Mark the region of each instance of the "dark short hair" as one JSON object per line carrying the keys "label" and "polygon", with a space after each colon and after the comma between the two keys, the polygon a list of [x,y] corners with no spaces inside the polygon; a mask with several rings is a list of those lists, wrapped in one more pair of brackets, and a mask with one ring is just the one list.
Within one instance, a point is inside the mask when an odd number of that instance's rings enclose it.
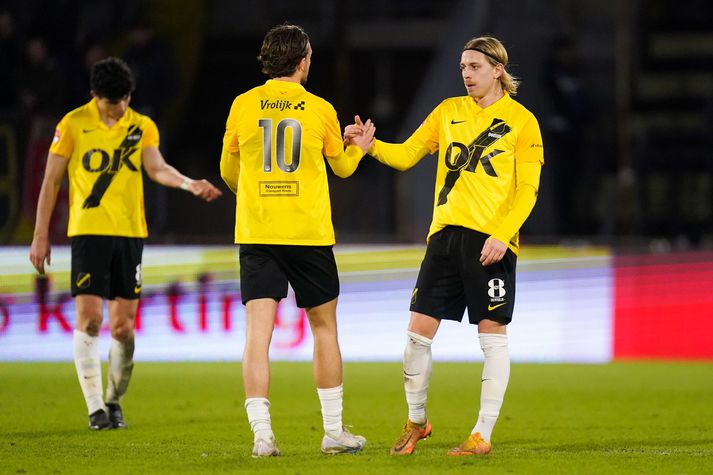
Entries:
{"label": "dark short hair", "polygon": [[307,48],[309,41],[309,37],[301,26],[290,24],[284,24],[271,28],[264,38],[260,52],[257,58],[262,67],[262,72],[272,78],[292,75],[295,71],[299,63],[308,53]]}
{"label": "dark short hair", "polygon": [[136,86],[130,69],[124,61],[115,57],[109,57],[97,62],[92,66],[90,76],[90,86],[92,90],[97,96],[111,100],[118,100],[131,94]]}

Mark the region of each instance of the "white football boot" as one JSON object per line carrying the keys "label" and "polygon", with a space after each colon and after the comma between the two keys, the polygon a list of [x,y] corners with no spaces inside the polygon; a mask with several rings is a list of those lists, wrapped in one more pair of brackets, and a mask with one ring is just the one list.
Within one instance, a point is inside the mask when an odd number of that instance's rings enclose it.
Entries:
{"label": "white football boot", "polygon": [[253,449],[252,453],[252,457],[256,458],[259,457],[263,457],[280,456],[281,453],[277,446],[275,439],[272,437],[269,439],[262,439],[262,438],[255,440]]}
{"label": "white football boot", "polygon": [[345,428],[344,427],[342,433],[338,436],[333,436],[328,433],[324,435],[321,446],[321,450],[324,454],[333,455],[347,453],[356,453],[362,450],[366,444],[366,439],[360,435],[355,435]]}

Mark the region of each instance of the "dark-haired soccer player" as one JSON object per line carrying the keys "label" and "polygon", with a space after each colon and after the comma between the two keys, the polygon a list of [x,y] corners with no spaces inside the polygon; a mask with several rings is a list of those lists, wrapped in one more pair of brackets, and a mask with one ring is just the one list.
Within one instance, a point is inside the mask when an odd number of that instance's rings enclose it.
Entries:
{"label": "dark-haired soccer player", "polygon": [[[58,124],[49,152],[38,204],[30,261],[41,274],[45,273],[44,263],[51,264],[51,248],[48,236],[49,223],[64,174],[68,173],[70,188],[68,235],[71,239],[71,292],[75,299],[77,319],[73,338],[74,358],[79,380],[89,412],[89,428],[95,430],[127,427],[119,403],[127,388],[133,367],[134,339],[134,321],[142,284],[141,269],[143,242],[147,235],[143,195],[142,166],[151,179],[163,185],[185,190],[207,201],[217,198],[222,193],[206,180],[191,180],[166,163],[159,149],[159,132],[150,118],[137,113],[129,107],[134,81],[128,66],[120,59],[108,58],[93,64],[90,79],[92,101],[66,114]],[[101,361],[98,350],[98,336],[103,318],[103,299],[108,299],[110,329],[112,338],[109,353],[109,372],[105,400],[102,393]]]}
{"label": "dark-haired soccer player", "polygon": [[[431,344],[442,319],[461,321],[467,307],[470,323],[478,326],[480,345],[484,353],[480,413],[471,434],[465,442],[449,451],[448,455],[488,454],[491,449],[491,434],[502,404],[509,377],[510,367],[506,326],[512,319],[515,293],[515,270],[519,230],[534,206],[539,185],[540,169],[544,162],[541,135],[537,121],[533,114],[512,98],[517,92],[519,82],[505,70],[509,57],[502,43],[494,37],[481,37],[468,40],[462,51],[460,69],[468,95],[446,99],[432,111],[420,127],[402,144],[390,144],[377,140],[369,153],[382,162],[400,170],[408,169],[427,154],[438,152],[438,158],[433,217],[427,240],[427,249],[412,297],[403,371],[408,412],[408,418],[401,435],[390,451],[393,455],[411,454],[417,442],[431,434],[431,426],[426,416],[426,400],[431,371]],[[357,115],[356,122],[344,131],[347,143],[360,133],[361,123]]]}
{"label": "dark-haired soccer player", "polygon": [[346,177],[352,174],[373,140],[374,128],[368,121],[363,132],[345,151],[336,111],[327,101],[306,91],[303,85],[308,77],[312,51],[308,36],[300,26],[285,24],[273,28],[266,34],[258,57],[264,73],[270,78],[267,82],[240,95],[234,100],[227,121],[220,167],[222,177],[237,197],[235,235],[235,243],[239,244],[241,295],[246,308],[246,341],[242,364],[247,416],[254,434],[253,457],[280,455],[271,426],[268,395],[270,378],[269,351],[278,302],[287,295],[288,283],[294,288],[297,305],[306,309],[314,339],[313,371],[322,410],[324,434],[320,450],[327,454],[360,452],[366,442],[365,438],[351,433],[342,426],[342,362],[337,336],[336,309],[339,286],[337,270],[332,249],[335,239],[332,223],[325,160],[338,176]]}

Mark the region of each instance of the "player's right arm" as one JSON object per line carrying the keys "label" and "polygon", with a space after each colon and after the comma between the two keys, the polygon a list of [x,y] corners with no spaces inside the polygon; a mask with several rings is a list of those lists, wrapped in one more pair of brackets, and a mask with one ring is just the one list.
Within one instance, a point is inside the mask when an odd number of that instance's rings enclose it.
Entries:
{"label": "player's right arm", "polygon": [[380,162],[399,171],[404,171],[416,165],[429,151],[428,146],[414,135],[401,144],[389,143],[381,141],[377,139],[368,153]]}
{"label": "player's right arm", "polygon": [[44,263],[51,265],[51,246],[49,240],[49,227],[51,216],[55,207],[57,197],[68,163],[68,159],[62,156],[49,152],[44,176],[38,201],[35,227],[30,252],[30,261],[40,274],[45,274]]}

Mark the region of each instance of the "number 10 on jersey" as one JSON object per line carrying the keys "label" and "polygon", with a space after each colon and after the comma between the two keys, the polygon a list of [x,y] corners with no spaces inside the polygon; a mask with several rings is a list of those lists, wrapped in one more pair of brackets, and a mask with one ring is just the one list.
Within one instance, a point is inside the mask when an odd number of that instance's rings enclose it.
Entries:
{"label": "number 10 on jersey", "polygon": [[[286,118],[279,121],[275,129],[275,152],[276,164],[281,171],[288,173],[292,173],[296,171],[299,166],[301,153],[302,129],[300,122],[294,119]],[[258,123],[259,127],[263,129],[263,171],[267,173],[272,172],[273,119],[259,119]],[[290,164],[285,161],[286,152],[285,137],[287,128],[291,128],[291,149]]]}

